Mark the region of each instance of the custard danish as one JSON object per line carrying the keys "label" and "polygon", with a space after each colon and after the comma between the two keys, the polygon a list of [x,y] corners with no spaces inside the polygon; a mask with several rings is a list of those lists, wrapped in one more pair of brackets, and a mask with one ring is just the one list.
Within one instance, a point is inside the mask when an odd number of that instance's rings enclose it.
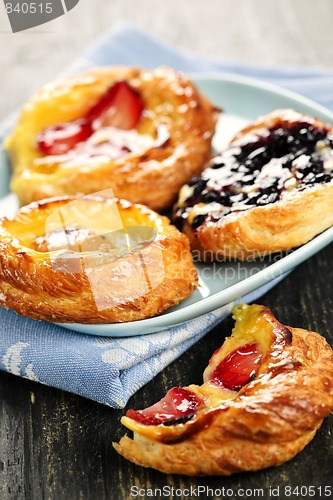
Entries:
{"label": "custard danish", "polygon": [[33,203],[21,209],[12,219],[4,218],[0,220],[0,305],[32,318],[49,321],[87,323],[107,323],[139,320],[159,314],[191,295],[197,285],[197,273],[192,261],[187,238],[171,225],[168,219],[143,206],[116,199],[109,199],[97,196],[87,196],[82,198],[76,197],[55,198]]}

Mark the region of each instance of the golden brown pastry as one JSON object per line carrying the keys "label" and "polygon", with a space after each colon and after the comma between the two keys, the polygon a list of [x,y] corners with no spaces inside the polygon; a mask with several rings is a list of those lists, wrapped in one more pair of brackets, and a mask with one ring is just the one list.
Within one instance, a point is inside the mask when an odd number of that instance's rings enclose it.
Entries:
{"label": "golden brown pastry", "polygon": [[233,258],[245,260],[279,251],[284,251],[302,245],[333,224],[333,130],[331,125],[326,125],[319,120],[291,110],[277,110],[271,114],[261,117],[237,134],[227,149],[211,160],[201,176],[195,177],[181,189],[174,215],[175,222],[189,237],[193,248],[202,260]]}
{"label": "golden brown pastry", "polygon": [[197,273],[192,261],[187,238],[172,225],[168,219],[141,205],[134,205],[126,201],[93,196],[87,196],[82,198],[73,197],[55,198],[33,203],[21,209],[12,219],[4,218],[0,220],[0,305],[11,309],[24,316],[48,321],[90,323],[107,323],[132,321],[150,317],[158,314],[186,299],[194,291],[197,281]]}
{"label": "golden brown pastry", "polygon": [[214,353],[204,373],[204,382],[202,386],[192,385],[187,387],[171,389],[161,401],[144,410],[129,410],[121,422],[134,432],[134,440],[125,435],[115,447],[120,454],[139,465],[154,468],[166,473],[193,475],[227,475],[242,471],[252,471],[281,464],[296,455],[314,436],[324,417],[328,416],[333,407],[333,351],[323,337],[316,333],[296,328],[287,327],[279,323],[268,308],[257,305],[237,305],[233,310],[236,323],[232,336],[227,338],[221,348]]}
{"label": "golden brown pastry", "polygon": [[164,66],[152,71],[123,67],[111,67],[91,70],[78,76],[73,76],[46,86],[25,105],[15,129],[6,143],[14,170],[11,187],[23,204],[53,196],[88,194],[111,188],[116,196],[137,203],[142,203],[158,211],[171,205],[176,199],[179,189],[192,175],[200,173],[209,155],[218,112],[185,75]]}

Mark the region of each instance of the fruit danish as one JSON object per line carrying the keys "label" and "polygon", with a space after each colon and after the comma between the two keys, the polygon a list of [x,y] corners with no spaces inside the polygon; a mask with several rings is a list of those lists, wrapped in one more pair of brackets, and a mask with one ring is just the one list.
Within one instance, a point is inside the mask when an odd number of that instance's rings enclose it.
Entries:
{"label": "fruit danish", "polygon": [[291,110],[278,110],[256,120],[237,135],[226,150],[212,159],[201,176],[192,178],[181,190],[174,214],[175,223],[187,234],[202,260],[233,258],[244,260],[279,251],[283,251],[302,245],[333,224],[333,129],[319,120]]}
{"label": "fruit danish", "polygon": [[23,110],[16,127],[6,144],[14,170],[11,186],[23,204],[53,196],[88,194],[111,188],[116,196],[137,203],[142,203],[155,210],[161,210],[172,205],[180,188],[192,175],[200,173],[209,155],[218,112],[185,76],[171,69],[163,67],[151,71],[122,67],[111,67],[102,69],[96,69],[48,85],[29,101]]}
{"label": "fruit danish", "polygon": [[117,451],[126,458],[142,466],[155,468],[163,472],[191,475],[229,475],[237,472],[255,470],[281,464],[300,452],[314,436],[324,417],[328,416],[333,407],[333,351],[323,337],[316,333],[296,328],[287,327],[278,322],[268,308],[257,305],[240,305],[233,308],[236,323],[233,333],[213,355],[204,373],[204,382],[202,386],[192,385],[187,387],[171,389],[161,401],[144,410],[129,410],[121,422],[134,432],[134,441],[125,435],[118,444],[114,444]]}
{"label": "fruit danish", "polygon": [[55,198],[33,203],[21,209],[12,219],[4,218],[0,220],[0,305],[12,309],[21,315],[48,321],[88,323],[106,323],[132,321],[154,316],[186,299],[194,291],[197,281],[197,275],[189,248],[188,239],[173,226],[168,219],[143,206],[116,199],[109,199],[97,196],[88,196],[81,198],[73,197]]}

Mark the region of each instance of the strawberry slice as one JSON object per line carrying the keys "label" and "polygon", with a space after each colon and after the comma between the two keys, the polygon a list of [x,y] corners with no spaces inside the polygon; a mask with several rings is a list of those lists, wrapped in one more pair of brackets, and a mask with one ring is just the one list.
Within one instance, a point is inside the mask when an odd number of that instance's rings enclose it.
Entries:
{"label": "strawberry slice", "polygon": [[37,137],[37,147],[44,155],[58,155],[65,154],[76,147],[80,143],[86,141],[92,134],[96,130],[102,127],[111,126],[124,130],[128,130],[134,128],[140,119],[143,108],[143,103],[138,93],[125,81],[119,81],[109,88],[96,104],[90,109],[84,118],[71,122],[62,123],[47,128],[40,132]]}
{"label": "strawberry slice", "polygon": [[251,344],[246,344],[228,355],[215,369],[211,377],[210,382],[216,385],[232,390],[238,390],[252,379],[256,374],[259,368],[259,364],[261,357],[257,344],[253,343]]}
{"label": "strawberry slice", "polygon": [[136,421],[145,425],[158,425],[176,419],[180,419],[194,414],[202,402],[193,392],[183,388],[171,388],[163,399],[151,406],[142,410],[135,410],[131,409],[127,411],[126,416]]}
{"label": "strawberry slice", "polygon": [[127,130],[134,128],[139,121],[143,108],[143,104],[139,95],[126,81],[119,81],[114,84],[90,110],[87,115],[87,119],[93,123],[94,129],[98,129],[102,126],[112,126],[120,129]]}
{"label": "strawberry slice", "polygon": [[68,122],[49,127],[40,132],[37,137],[37,146],[42,153],[46,155],[62,155],[73,149],[77,144],[86,140],[89,138],[93,131],[91,122],[85,119],[80,119],[72,122]]}

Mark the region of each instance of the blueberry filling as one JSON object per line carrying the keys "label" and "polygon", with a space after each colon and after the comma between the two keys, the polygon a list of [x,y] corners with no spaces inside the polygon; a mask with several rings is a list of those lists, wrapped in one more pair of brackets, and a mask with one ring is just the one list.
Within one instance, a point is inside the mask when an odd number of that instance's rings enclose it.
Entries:
{"label": "blueberry filling", "polygon": [[193,228],[195,229],[201,225],[203,225],[202,224],[206,218],[206,214],[200,214],[196,216],[195,216],[192,223]]}
{"label": "blueberry filling", "polygon": [[289,127],[276,127],[268,130],[267,134],[259,136],[254,135],[252,140],[242,145],[233,146],[211,160],[207,168],[200,177],[196,176],[189,181],[186,193],[187,197],[177,205],[174,219],[176,224],[181,227],[194,206],[198,206],[198,212],[192,220],[188,219],[194,229],[198,228],[206,221],[217,221],[231,212],[246,210],[258,206],[264,206],[279,201],[286,191],[295,190],[301,191],[314,185],[332,182],[333,178],[333,134],[327,126],[319,128],[305,121]]}

